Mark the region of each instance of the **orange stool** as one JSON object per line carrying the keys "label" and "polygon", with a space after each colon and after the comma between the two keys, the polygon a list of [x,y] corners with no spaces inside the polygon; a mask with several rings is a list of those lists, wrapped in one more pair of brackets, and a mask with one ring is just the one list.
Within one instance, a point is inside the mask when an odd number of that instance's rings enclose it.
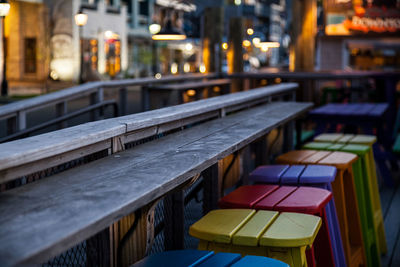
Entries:
{"label": "orange stool", "polygon": [[318,151],[310,150],[295,150],[284,154],[278,157],[276,162],[280,164],[317,164],[335,166],[337,169],[337,176],[332,184],[332,186],[340,227],[342,240],[348,266],[353,266],[366,265],[361,228],[360,217],[358,213],[358,209],[355,186],[353,177],[352,164],[359,158],[355,154],[343,152]]}

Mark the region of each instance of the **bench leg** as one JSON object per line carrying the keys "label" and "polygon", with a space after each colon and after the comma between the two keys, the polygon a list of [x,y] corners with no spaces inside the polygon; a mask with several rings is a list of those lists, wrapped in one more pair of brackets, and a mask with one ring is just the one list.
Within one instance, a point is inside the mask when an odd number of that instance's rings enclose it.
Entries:
{"label": "bench leg", "polygon": [[184,195],[183,191],[177,191],[179,192],[174,192],[167,195],[164,200],[164,220],[165,224],[164,233],[164,240],[165,250],[175,250],[184,248]]}
{"label": "bench leg", "polygon": [[150,100],[149,91],[147,87],[143,86],[141,89],[141,99],[142,111],[148,111],[150,108]]}
{"label": "bench leg", "polygon": [[221,187],[222,173],[222,161],[218,161],[218,162],[202,172],[203,180],[203,215],[207,214],[210,211],[218,208],[218,202],[220,198]]}
{"label": "bench leg", "polygon": [[106,229],[100,232],[86,241],[86,248],[87,266],[91,267],[92,266],[110,266],[111,262],[111,257],[110,234],[110,228],[106,228]]}
{"label": "bench leg", "polygon": [[289,121],[291,122],[286,123],[284,127],[284,134],[283,147],[283,151],[281,152],[285,153],[294,149],[294,144],[293,140],[294,136],[293,135],[295,127],[295,122],[293,121]]}

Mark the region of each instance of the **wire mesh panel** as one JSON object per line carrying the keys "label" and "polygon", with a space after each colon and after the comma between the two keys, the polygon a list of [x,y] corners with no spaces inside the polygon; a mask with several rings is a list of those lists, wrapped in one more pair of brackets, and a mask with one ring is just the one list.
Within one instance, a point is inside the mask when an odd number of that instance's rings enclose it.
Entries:
{"label": "wire mesh panel", "polygon": [[154,219],[155,229],[154,234],[155,234],[153,243],[152,248],[149,254],[153,254],[161,252],[165,250],[164,241],[164,202],[162,199],[157,205],[155,211],[155,216],[154,214],[155,220]]}
{"label": "wire mesh panel", "polygon": [[[57,256],[42,264],[42,266],[104,266],[105,261],[101,254],[104,249],[101,244],[96,244],[96,235],[71,248]],[[197,249],[198,240],[189,236],[188,232],[191,225],[202,217],[202,177],[194,183],[183,189],[184,203],[184,231],[183,236],[184,244],[184,248]],[[110,155],[107,149],[59,165],[21,177],[10,182],[0,185],[0,192],[12,189],[59,173],[102,158]],[[154,215],[154,221],[155,235],[151,249],[148,254],[158,253],[166,250],[165,239],[165,218],[172,215],[166,213],[165,204],[165,200],[161,200],[157,204]],[[172,130],[136,141],[125,144],[125,149],[131,149],[139,145],[161,138],[165,136],[182,130],[191,126],[181,126]],[[110,245],[114,240],[109,240]]]}
{"label": "wire mesh panel", "polygon": [[87,266],[87,257],[86,242],[83,242],[70,249],[58,256],[50,260],[46,263],[42,264],[42,267],[52,267],[67,266],[82,267]]}
{"label": "wire mesh panel", "polygon": [[5,191],[39,180],[62,172],[88,163],[108,156],[108,150],[106,149],[77,159],[49,168],[27,175],[18,178],[0,185],[0,192]]}
{"label": "wire mesh panel", "polygon": [[[184,238],[184,245],[185,249],[197,249],[199,240],[189,235],[189,227],[201,218],[203,214],[203,209],[202,205],[203,203],[202,198],[203,190],[196,190],[196,186],[201,186],[201,181],[196,182],[190,189],[197,191],[196,192],[192,198],[188,198],[187,205],[185,202],[184,217],[184,229],[185,233]],[[186,196],[188,196],[189,190],[186,190]]]}

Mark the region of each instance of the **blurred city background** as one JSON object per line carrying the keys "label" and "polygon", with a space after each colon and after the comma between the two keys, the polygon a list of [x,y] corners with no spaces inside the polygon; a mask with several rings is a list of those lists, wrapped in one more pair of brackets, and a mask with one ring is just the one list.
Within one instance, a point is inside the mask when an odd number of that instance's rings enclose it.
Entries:
{"label": "blurred city background", "polygon": [[[233,18],[241,17],[242,32],[238,32],[242,40],[243,70],[250,71],[265,68],[294,69],[294,36],[302,24],[312,37],[307,40],[310,53],[305,52],[312,70],[335,70],[339,69],[368,70],[391,70],[400,68],[399,15],[400,1],[352,1],[340,0],[316,1],[309,7],[304,7],[310,12],[308,20],[312,20],[316,27],[311,27],[300,22],[296,10],[296,1],[288,0],[83,0],[41,0],[13,1],[4,20],[4,40],[0,44],[5,46],[7,67],[8,95],[36,95],[71,86],[79,82],[170,75],[197,72],[229,72],[229,40],[234,33]],[[153,40],[152,36],[168,25],[179,31],[187,37],[179,40]],[[83,22],[78,22],[76,16],[80,12],[85,15]]]}

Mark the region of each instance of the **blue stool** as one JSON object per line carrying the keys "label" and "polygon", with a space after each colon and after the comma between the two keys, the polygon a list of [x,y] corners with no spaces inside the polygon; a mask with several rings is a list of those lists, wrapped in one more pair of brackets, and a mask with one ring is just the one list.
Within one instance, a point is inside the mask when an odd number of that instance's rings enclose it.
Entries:
{"label": "blue stool", "polygon": [[246,256],[242,258],[240,254],[232,253],[215,253],[212,251],[188,250],[178,250],[174,251],[169,251],[163,252],[149,256],[139,261],[130,267],[153,267],[155,266],[160,267],[164,266],[183,267],[191,266],[202,267],[223,267],[228,266],[237,267],[254,266],[289,267],[289,265],[278,260],[260,256]]}
{"label": "blue stool", "polygon": [[[285,165],[269,165],[265,166],[261,166],[255,169],[250,175],[249,180],[257,183],[261,183],[285,185],[297,185],[317,187],[332,191],[331,183],[335,180],[336,172],[336,168],[332,166],[316,165],[291,165],[293,166]],[[336,266],[346,266],[346,261],[341,236],[334,199],[333,197],[326,207],[326,211],[329,228],[329,233],[332,240],[332,248]]]}

